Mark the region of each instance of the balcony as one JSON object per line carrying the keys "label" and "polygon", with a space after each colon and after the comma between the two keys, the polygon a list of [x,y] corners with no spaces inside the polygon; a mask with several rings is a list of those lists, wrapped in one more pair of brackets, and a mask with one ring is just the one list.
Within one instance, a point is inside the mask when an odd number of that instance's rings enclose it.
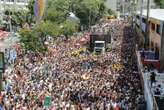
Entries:
{"label": "balcony", "polygon": [[144,67],[145,66],[146,66],[151,69],[155,69],[159,71],[160,70],[160,66],[159,55],[157,52],[153,51],[139,51],[141,57],[141,61]]}
{"label": "balcony", "polygon": [[156,52],[152,51],[146,51],[140,50],[136,53],[137,55],[138,65],[141,76],[143,80],[143,85],[146,102],[147,106],[147,110],[164,110],[164,74],[162,73],[158,73],[158,70],[160,66],[159,57],[159,56]]}

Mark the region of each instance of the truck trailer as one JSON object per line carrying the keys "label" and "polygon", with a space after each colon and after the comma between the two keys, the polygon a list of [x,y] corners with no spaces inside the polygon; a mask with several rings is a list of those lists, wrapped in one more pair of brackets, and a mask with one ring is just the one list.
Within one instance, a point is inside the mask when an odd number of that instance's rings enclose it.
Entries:
{"label": "truck trailer", "polygon": [[105,53],[105,52],[107,48],[108,43],[111,43],[111,36],[110,32],[106,33],[96,32],[94,32],[90,34],[90,40],[89,44],[90,48],[90,51],[97,53]]}

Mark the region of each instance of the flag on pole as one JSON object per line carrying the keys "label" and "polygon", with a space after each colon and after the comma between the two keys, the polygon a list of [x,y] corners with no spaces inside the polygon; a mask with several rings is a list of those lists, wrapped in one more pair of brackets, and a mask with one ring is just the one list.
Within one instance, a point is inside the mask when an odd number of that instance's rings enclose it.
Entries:
{"label": "flag on pole", "polygon": [[44,14],[45,6],[45,0],[35,0],[34,7],[34,13],[37,19],[37,20],[41,20]]}

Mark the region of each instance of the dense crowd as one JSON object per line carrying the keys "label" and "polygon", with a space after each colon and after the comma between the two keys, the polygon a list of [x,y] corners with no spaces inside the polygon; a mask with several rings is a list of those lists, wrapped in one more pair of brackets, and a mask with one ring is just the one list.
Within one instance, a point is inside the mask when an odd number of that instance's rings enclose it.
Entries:
{"label": "dense crowd", "polygon": [[[61,39],[57,39],[57,41],[48,44],[54,51],[43,56],[32,53],[28,53],[20,52],[14,65],[13,70],[4,72],[3,79],[5,87],[4,92],[1,93],[0,102],[0,107],[6,110],[62,110],[135,110],[135,108],[142,97],[142,92],[138,70],[137,65],[135,51],[135,42],[134,33],[131,28],[127,25],[123,24],[116,24],[111,27],[115,27],[115,31],[112,44],[115,44],[110,52],[106,52],[105,54],[99,55],[90,54],[86,49],[80,49],[86,47],[77,48],[75,45],[78,38],[72,37],[66,41],[64,41]],[[45,97],[50,97],[50,104],[48,101],[48,105],[45,104]],[[81,50],[79,53],[75,51]]]}

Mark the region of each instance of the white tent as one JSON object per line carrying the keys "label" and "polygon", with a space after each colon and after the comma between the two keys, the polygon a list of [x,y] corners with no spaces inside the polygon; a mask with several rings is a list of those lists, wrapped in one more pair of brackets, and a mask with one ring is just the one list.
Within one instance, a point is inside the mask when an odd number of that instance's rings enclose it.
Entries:
{"label": "white tent", "polygon": [[67,19],[73,22],[80,23],[80,19],[73,13],[71,12],[70,11],[69,16]]}

